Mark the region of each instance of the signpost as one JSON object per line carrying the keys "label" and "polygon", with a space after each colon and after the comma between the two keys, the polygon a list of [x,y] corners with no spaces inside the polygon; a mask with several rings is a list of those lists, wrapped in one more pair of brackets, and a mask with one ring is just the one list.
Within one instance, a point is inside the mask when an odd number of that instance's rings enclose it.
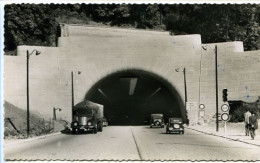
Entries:
{"label": "signpost", "polygon": [[186,102],[186,109],[188,113],[188,117],[190,120],[194,120],[190,122],[190,124],[194,124],[197,123],[198,113],[198,106],[197,102]]}
{"label": "signpost", "polygon": [[227,104],[223,104],[221,107],[221,110],[224,112],[228,112],[229,110],[229,106]]}
{"label": "signpost", "polygon": [[228,105],[227,104],[223,104],[221,107],[221,110],[224,112],[221,114],[221,118],[223,122],[224,120],[224,134],[226,137],[226,122],[230,119],[229,110],[230,109]]}
{"label": "signpost", "polygon": [[200,111],[199,109],[199,114],[200,118],[201,118],[205,116],[205,110],[204,112],[205,106],[204,104],[200,104],[199,107]]}

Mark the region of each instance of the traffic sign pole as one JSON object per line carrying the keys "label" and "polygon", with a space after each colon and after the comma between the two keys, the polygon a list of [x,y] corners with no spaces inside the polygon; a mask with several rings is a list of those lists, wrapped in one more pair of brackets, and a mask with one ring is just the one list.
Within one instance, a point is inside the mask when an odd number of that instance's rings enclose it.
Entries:
{"label": "traffic sign pole", "polygon": [[224,123],[224,135],[226,138],[226,120]]}

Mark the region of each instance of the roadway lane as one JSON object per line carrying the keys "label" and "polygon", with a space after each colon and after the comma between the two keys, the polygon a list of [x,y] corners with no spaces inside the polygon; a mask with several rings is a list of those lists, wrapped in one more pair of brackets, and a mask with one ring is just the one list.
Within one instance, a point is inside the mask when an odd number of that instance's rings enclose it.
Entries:
{"label": "roadway lane", "polygon": [[224,138],[208,135],[198,132],[191,130],[186,129],[184,135],[176,134],[165,134],[165,129],[157,128],[157,129],[146,127],[135,127],[131,130],[133,130],[135,138],[136,138],[140,153],[143,160],[223,160],[260,160],[260,154],[259,147],[254,146],[239,142],[230,140]]}
{"label": "roadway lane", "polygon": [[52,159],[73,160],[92,160],[102,159],[113,160],[111,159],[120,160],[127,159],[136,160],[140,159],[132,134],[130,127],[105,127],[102,133],[98,132],[97,134],[81,134],[75,135],[67,134],[63,134],[55,136],[51,136],[44,139],[39,139],[28,142],[22,143],[5,148],[5,159],[34,159],[32,160],[38,159],[42,160],[46,159],[50,160]]}
{"label": "roadway lane", "polygon": [[104,128],[103,132],[96,135],[92,134],[84,134],[77,135],[63,134],[55,136],[51,136],[44,139],[39,139],[17,144],[18,145],[9,145],[5,146],[5,159],[11,160],[16,159],[30,159],[51,160],[55,159],[68,160],[128,160],[126,159],[135,160],[260,160],[260,156],[259,147],[225,139],[223,138],[207,135],[187,129],[184,135],[174,134],[165,134],[165,129],[159,128],[151,128],[144,126],[111,126]]}

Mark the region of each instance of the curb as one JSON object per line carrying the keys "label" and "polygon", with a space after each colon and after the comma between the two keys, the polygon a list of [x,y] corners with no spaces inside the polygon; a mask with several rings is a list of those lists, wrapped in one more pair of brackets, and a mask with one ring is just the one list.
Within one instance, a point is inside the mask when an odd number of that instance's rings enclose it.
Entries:
{"label": "curb", "polygon": [[40,139],[44,139],[51,136],[60,135],[61,133],[62,132],[58,132],[50,134],[49,134],[36,137],[26,139],[22,139],[12,142],[5,144],[3,145],[5,146],[9,146],[16,145],[18,143],[22,143],[35,140]]}
{"label": "curb", "polygon": [[241,140],[228,137],[221,135],[219,135],[207,132],[192,128],[188,127],[185,128],[187,128],[195,131],[209,135],[211,135],[223,138],[235,141],[237,141],[247,144],[253,145],[259,147],[260,147],[260,145],[251,143]]}

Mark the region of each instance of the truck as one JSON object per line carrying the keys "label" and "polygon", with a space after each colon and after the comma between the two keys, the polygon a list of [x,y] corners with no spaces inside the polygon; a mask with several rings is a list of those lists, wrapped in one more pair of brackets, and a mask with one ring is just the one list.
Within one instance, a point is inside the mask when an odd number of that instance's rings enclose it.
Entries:
{"label": "truck", "polygon": [[164,128],[164,118],[163,114],[151,114],[150,124],[150,128],[155,127],[159,127]]}
{"label": "truck", "polygon": [[74,106],[73,111],[73,120],[71,124],[72,133],[74,134],[80,131],[80,130],[89,131],[93,131],[91,132],[95,134],[99,131],[102,132],[103,128],[103,117],[104,106],[100,104],[87,100],[86,100],[84,101],[83,101]]}

